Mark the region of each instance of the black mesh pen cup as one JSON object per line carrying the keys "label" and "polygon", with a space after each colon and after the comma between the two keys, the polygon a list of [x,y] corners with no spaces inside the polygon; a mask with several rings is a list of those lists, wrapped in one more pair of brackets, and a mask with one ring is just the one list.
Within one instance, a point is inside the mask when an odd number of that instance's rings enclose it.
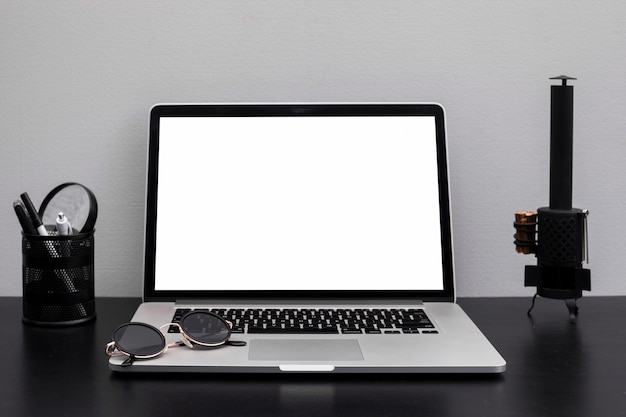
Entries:
{"label": "black mesh pen cup", "polygon": [[82,323],[95,319],[94,276],[94,231],[61,236],[57,235],[55,226],[47,226],[49,237],[22,233],[23,281],[23,323],[45,326],[66,326]]}

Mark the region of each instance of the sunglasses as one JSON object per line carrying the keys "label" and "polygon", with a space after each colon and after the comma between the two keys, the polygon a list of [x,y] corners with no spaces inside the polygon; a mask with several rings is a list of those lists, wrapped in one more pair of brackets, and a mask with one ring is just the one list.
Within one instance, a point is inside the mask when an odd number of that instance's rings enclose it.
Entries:
{"label": "sunglasses", "polygon": [[[191,311],[183,316],[178,323],[171,323],[165,324],[159,329],[149,324],[137,322],[126,323],[116,328],[113,332],[111,342],[106,345],[106,354],[112,356],[118,353],[128,356],[121,366],[130,366],[136,359],[148,359],[153,358],[165,352],[170,347],[186,345],[190,348],[216,348],[224,345],[239,346],[246,346],[246,341],[230,341],[232,323],[213,313],[204,311]],[[181,340],[167,345],[162,329],[168,326],[177,327],[181,335]]]}

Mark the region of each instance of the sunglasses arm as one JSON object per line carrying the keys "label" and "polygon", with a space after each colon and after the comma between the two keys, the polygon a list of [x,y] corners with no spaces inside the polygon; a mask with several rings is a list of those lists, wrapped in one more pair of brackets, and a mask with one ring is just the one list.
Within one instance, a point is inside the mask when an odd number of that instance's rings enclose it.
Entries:
{"label": "sunglasses arm", "polygon": [[113,356],[113,353],[114,355],[116,349],[115,342],[113,341],[106,345],[105,353],[109,356]]}

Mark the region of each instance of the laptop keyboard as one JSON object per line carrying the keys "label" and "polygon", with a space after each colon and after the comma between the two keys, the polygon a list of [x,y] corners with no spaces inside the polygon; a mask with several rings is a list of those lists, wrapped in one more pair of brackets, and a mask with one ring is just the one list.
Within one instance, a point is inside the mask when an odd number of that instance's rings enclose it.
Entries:
{"label": "laptop keyboard", "polygon": [[[434,334],[438,333],[433,324],[426,314],[423,309],[194,309],[194,311],[209,311],[222,317],[232,323],[232,333],[265,334],[413,334]],[[177,309],[172,320],[173,324],[179,322],[181,317],[193,309]],[[178,326],[170,326],[168,333],[178,333]]]}

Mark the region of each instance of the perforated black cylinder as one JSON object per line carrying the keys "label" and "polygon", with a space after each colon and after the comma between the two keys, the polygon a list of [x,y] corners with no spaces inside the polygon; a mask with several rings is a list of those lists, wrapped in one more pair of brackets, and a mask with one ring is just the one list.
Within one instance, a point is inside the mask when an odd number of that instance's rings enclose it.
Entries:
{"label": "perforated black cylinder", "polygon": [[94,276],[94,231],[64,236],[57,236],[54,226],[46,226],[50,235],[44,236],[23,234],[22,240],[23,278],[23,322],[43,326],[64,326],[78,324],[95,319]]}
{"label": "perforated black cylinder", "polygon": [[537,258],[540,265],[564,267],[580,267],[583,260],[584,234],[584,215],[583,211],[579,209],[561,210],[556,210],[546,207],[538,208],[538,237]]}

